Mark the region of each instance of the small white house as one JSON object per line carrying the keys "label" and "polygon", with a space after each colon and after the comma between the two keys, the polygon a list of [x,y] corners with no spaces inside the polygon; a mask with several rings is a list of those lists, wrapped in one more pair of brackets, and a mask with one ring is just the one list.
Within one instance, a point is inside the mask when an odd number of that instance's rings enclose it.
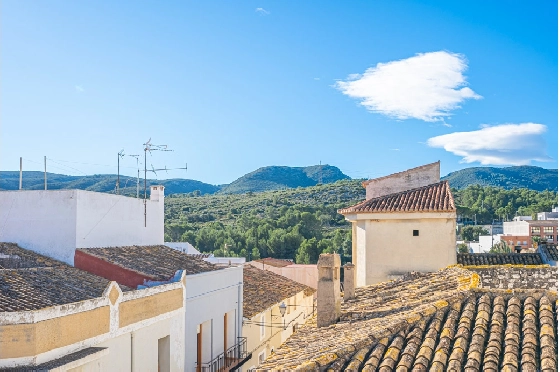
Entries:
{"label": "small white house", "polygon": [[34,190],[0,191],[0,241],[17,243],[19,246],[73,265],[75,248],[142,245],[155,245],[164,243],[164,186],[151,186],[150,191],[150,198],[146,200],[111,194],[79,190]]}

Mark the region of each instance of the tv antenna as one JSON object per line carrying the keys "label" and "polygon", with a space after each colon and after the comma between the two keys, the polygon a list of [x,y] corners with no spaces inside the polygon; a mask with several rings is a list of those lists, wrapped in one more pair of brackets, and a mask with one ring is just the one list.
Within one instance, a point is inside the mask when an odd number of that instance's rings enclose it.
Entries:
{"label": "tv antenna", "polygon": [[319,171],[319,176],[318,185],[322,185],[323,183],[322,165],[321,161],[320,160],[319,168],[320,166]]}

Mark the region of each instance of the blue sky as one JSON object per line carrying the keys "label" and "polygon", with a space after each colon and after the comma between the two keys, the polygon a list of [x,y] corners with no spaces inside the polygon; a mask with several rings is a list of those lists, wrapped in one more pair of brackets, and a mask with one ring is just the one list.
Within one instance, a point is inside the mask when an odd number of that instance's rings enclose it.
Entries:
{"label": "blue sky", "polygon": [[[320,163],[334,165],[353,178],[377,177],[441,159],[442,175],[468,166],[528,164],[558,168],[558,10],[556,1],[358,1],[354,2],[284,1],[40,1],[6,0],[1,2],[0,170],[18,170],[20,155],[24,158],[24,170],[41,170],[44,154],[49,158],[48,171],[75,175],[116,173],[117,153],[141,154],[144,141],[167,145],[174,152],[154,152],[147,162],[149,166],[175,168],[188,163],[188,171],[158,172],[158,178],[190,178],[214,184],[229,183],[241,175],[267,165],[305,166]],[[124,174],[136,175],[136,162],[131,156],[121,162]]]}

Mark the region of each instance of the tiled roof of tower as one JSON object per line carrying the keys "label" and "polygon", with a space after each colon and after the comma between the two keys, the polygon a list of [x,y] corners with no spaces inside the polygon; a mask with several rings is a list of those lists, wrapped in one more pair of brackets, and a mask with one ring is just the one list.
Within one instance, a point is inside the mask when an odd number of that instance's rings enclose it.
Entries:
{"label": "tiled roof of tower", "polygon": [[[95,298],[102,296],[104,291],[109,284],[109,280],[96,276],[63,263],[24,249],[10,243],[0,243],[0,312],[31,311],[53,306],[67,304]],[[120,285],[123,291],[131,290],[130,288]]]}
{"label": "tiled roof of tower", "polygon": [[259,367],[259,371],[303,370],[364,371],[427,371],[532,370],[557,371],[556,346],[557,293],[543,290],[525,290],[515,291],[478,289],[479,276],[472,272],[455,266],[435,273],[423,274],[410,274],[402,279],[356,289],[356,299],[342,303],[341,321],[328,327],[316,328],[315,316],[296,332]]}
{"label": "tiled roof of tower", "polygon": [[285,299],[295,295],[301,291],[305,291],[305,295],[310,295],[316,291],[307,286],[294,281],[270,271],[259,269],[251,265],[246,264],[243,268],[243,317],[250,318]]}
{"label": "tiled roof of tower", "polygon": [[155,245],[153,246],[133,246],[102,248],[82,248],[77,250],[111,263],[122,267],[145,275],[154,278],[154,280],[163,281],[169,280],[178,270],[185,270],[187,276],[188,275],[222,269],[214,265],[192,255],[180,252],[164,245]]}
{"label": "tiled roof of tower", "polygon": [[543,263],[541,256],[537,253],[512,253],[502,254],[480,253],[457,253],[457,263],[466,266],[493,265],[504,265],[508,264],[519,265],[542,265]]}
{"label": "tiled roof of tower", "polygon": [[342,214],[359,213],[419,212],[452,212],[456,210],[453,197],[447,181],[437,183],[401,192],[370,199],[353,206],[339,210],[338,213]]}

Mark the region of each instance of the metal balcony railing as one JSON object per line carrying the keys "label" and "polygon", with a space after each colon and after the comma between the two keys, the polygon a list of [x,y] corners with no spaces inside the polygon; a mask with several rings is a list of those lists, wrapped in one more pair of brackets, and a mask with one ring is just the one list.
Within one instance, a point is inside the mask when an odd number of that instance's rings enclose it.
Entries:
{"label": "metal balcony railing", "polygon": [[229,371],[238,368],[243,362],[247,360],[249,356],[247,352],[247,337],[238,337],[238,342],[216,357],[212,361],[199,365],[196,370],[202,372],[210,372]]}

